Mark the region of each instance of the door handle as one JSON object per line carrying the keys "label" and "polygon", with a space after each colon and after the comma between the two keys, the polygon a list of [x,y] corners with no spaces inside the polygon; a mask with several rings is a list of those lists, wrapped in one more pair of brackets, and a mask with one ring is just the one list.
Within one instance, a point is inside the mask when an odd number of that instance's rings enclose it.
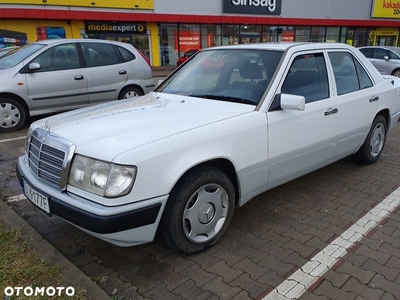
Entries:
{"label": "door handle", "polygon": [[370,102],[378,101],[379,99],[379,97],[377,96],[374,97],[373,95],[373,97],[369,99],[369,103]]}
{"label": "door handle", "polygon": [[338,109],[336,108],[325,112],[324,115],[326,116],[330,115],[335,114],[338,112]]}
{"label": "door handle", "polygon": [[78,75],[74,77],[74,80],[83,80],[84,78],[84,76],[80,75]]}
{"label": "door handle", "polygon": [[127,71],[125,70],[121,70],[118,72],[120,75],[124,75],[127,74]]}

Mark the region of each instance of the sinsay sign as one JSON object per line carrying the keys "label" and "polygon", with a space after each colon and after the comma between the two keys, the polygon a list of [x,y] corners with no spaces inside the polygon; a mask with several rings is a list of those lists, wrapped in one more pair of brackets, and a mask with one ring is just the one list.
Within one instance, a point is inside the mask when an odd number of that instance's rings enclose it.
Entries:
{"label": "sinsay sign", "polygon": [[275,15],[281,15],[281,8],[282,0],[223,0],[223,12],[226,13],[254,14]]}

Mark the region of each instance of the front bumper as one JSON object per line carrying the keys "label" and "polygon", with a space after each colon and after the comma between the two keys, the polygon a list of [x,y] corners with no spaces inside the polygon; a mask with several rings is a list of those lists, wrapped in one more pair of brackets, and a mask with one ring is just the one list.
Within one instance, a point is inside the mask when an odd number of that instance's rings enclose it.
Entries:
{"label": "front bumper", "polygon": [[29,167],[27,160],[24,155],[18,159],[16,169],[19,182],[23,186],[24,180],[38,192],[48,197],[50,213],[55,215],[76,226],[90,234],[114,244],[122,246],[130,246],[152,241],[157,230],[168,196],[166,195],[151,199],[134,203],[112,207],[102,205],[68,192],[62,192],[55,188],[44,183],[33,175]]}

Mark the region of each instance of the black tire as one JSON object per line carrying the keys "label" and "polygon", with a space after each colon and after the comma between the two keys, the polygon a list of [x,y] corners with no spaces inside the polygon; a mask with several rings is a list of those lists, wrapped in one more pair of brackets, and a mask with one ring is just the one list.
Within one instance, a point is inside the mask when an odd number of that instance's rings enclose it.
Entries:
{"label": "black tire", "polygon": [[376,162],[379,158],[384,148],[386,140],[387,128],[387,123],[385,118],[381,115],[377,115],[372,123],[371,128],[368,134],[364,143],[358,151],[358,152],[354,154],[354,158],[359,162],[365,164],[372,164]]}
{"label": "black tire", "polygon": [[391,76],[392,75],[396,77],[400,77],[400,69],[396,69],[392,72]]}
{"label": "black tire", "polygon": [[15,131],[21,128],[24,124],[26,120],[27,113],[24,107],[21,103],[14,99],[10,98],[0,98],[0,133],[3,133]]}
{"label": "black tire", "polygon": [[143,94],[143,92],[139,89],[136,87],[128,86],[130,87],[125,87],[120,93],[118,99],[126,99],[135,97],[144,95]]}
{"label": "black tire", "polygon": [[164,211],[160,226],[160,231],[162,242],[168,247],[178,252],[186,254],[191,254],[206,250],[218,241],[228,227],[234,214],[235,204],[235,193],[233,185],[227,175],[217,168],[211,167],[203,167],[188,172],[171,191],[167,204]]}

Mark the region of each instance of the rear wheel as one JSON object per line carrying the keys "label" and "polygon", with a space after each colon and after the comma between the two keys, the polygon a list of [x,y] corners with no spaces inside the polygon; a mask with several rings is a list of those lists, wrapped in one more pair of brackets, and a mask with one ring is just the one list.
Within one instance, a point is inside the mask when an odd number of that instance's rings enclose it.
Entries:
{"label": "rear wheel", "polygon": [[0,133],[10,132],[15,131],[21,128],[25,122],[26,118],[26,112],[22,104],[16,100],[11,98],[2,98],[0,101]]}
{"label": "rear wheel", "polygon": [[126,99],[136,97],[144,95],[143,94],[140,89],[139,89],[135,87],[125,87],[121,92],[118,99]]}
{"label": "rear wheel", "polygon": [[364,143],[358,151],[354,156],[357,161],[364,164],[372,164],[376,162],[379,158],[384,148],[385,142],[386,141],[387,125],[386,119],[381,115],[377,115],[372,124],[371,128]]}
{"label": "rear wheel", "polygon": [[400,77],[400,69],[397,69],[393,71],[392,74],[392,75],[396,77]]}
{"label": "rear wheel", "polygon": [[190,254],[205,250],[215,244],[227,229],[234,213],[235,203],[235,194],[233,185],[227,175],[217,168],[209,167],[205,167],[189,171],[171,192],[170,196],[163,215],[160,228],[163,242],[172,249],[181,253]]}

